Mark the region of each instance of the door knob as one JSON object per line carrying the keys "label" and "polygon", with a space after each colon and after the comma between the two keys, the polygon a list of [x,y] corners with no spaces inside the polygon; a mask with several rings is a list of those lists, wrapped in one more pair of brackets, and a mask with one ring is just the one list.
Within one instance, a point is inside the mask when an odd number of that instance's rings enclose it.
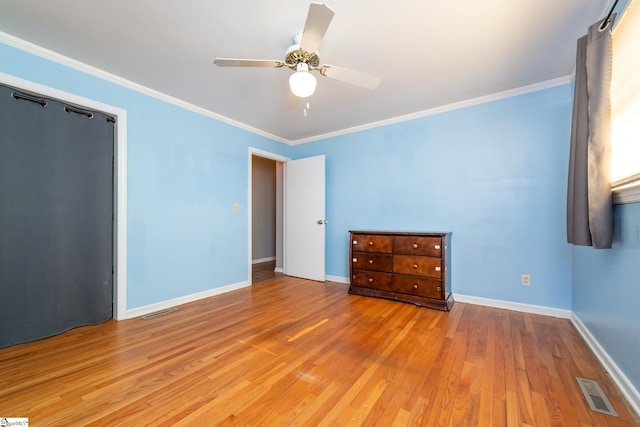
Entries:
{"label": "door knob", "polygon": [[323,220],[321,219],[317,221],[317,224],[321,225],[329,223],[328,222],[327,220]]}

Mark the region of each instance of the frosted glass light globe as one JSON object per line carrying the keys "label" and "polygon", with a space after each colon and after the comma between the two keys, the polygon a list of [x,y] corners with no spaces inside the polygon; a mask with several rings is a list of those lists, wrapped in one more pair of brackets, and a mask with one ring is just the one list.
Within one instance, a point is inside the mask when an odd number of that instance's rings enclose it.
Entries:
{"label": "frosted glass light globe", "polygon": [[308,70],[308,65],[305,63],[298,63],[296,72],[290,76],[289,81],[290,89],[295,96],[302,98],[306,98],[310,96],[314,93],[317,83],[316,79]]}

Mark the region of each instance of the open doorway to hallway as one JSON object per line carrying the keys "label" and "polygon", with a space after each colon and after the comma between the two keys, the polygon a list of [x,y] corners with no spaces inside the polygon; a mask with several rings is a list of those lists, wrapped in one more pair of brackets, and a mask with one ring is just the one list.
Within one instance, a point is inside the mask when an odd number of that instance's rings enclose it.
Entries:
{"label": "open doorway to hallway", "polygon": [[251,167],[252,171],[251,195],[252,241],[251,247],[252,273],[252,284],[283,275],[282,251],[283,233],[282,221],[283,163],[275,160],[255,155],[252,155]]}

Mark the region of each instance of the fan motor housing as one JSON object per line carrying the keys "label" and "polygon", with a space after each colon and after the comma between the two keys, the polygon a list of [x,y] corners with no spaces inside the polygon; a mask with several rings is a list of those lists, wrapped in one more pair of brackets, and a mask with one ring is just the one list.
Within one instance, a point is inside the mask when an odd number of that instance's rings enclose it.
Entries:
{"label": "fan motor housing", "polygon": [[308,64],[309,68],[316,68],[319,66],[320,60],[316,52],[311,53],[304,51],[298,47],[299,48],[288,51],[286,58],[286,63],[289,65],[295,65],[301,62]]}

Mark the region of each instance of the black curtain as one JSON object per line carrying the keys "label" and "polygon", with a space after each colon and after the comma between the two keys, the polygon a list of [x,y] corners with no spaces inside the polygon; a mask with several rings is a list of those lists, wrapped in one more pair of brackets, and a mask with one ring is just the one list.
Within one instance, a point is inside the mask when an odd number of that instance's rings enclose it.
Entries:
{"label": "black curtain", "polygon": [[112,317],[113,287],[113,166],[114,120],[101,112],[85,110],[56,100],[47,99],[0,84],[0,347],[51,336],[78,326],[102,323]]}
{"label": "black curtain", "polygon": [[612,198],[610,182],[610,153],[611,113],[609,89],[611,81],[612,63],[611,32],[612,20],[605,26],[601,21],[589,27],[588,34],[578,40],[572,127],[567,202],[567,239],[569,243],[597,248],[612,248]]}

